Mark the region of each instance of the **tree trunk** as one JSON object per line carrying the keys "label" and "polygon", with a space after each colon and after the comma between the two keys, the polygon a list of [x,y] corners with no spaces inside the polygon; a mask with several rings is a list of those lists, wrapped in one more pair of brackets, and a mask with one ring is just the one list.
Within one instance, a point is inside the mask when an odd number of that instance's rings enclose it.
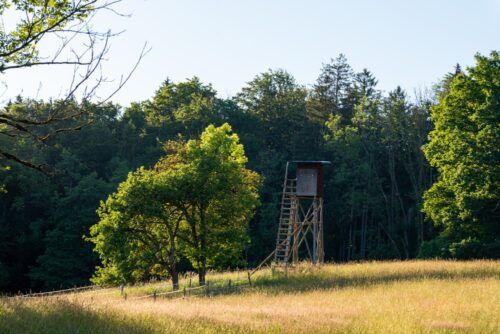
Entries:
{"label": "tree trunk", "polygon": [[345,262],[345,258],[346,244],[345,239],[346,241],[345,231],[345,227],[343,226],[341,226],[338,240],[339,250],[339,261],[341,262]]}
{"label": "tree trunk", "polygon": [[171,275],[172,279],[172,283],[173,289],[174,291],[179,289],[179,276],[175,266],[172,268]]}
{"label": "tree trunk", "polygon": [[200,261],[199,265],[198,274],[199,280],[199,284],[200,286],[204,286],[206,283],[206,265],[204,262],[203,265]]}
{"label": "tree trunk", "polygon": [[175,240],[175,233],[171,230],[173,229],[168,228],[170,243],[169,247],[168,262],[169,272],[171,276],[172,280],[173,290],[178,290],[179,288],[179,279],[178,275],[177,268],[176,269],[177,264],[175,256],[176,249]]}
{"label": "tree trunk", "polygon": [[207,248],[207,235],[208,233],[207,228],[207,224],[205,214],[205,209],[200,207],[200,251],[198,265],[199,284],[204,286],[206,282],[205,278],[206,274],[206,264],[207,258],[206,260]]}
{"label": "tree trunk", "polygon": [[366,241],[367,227],[368,213],[368,209],[364,207],[362,214],[361,230],[360,251],[360,258],[361,260],[365,260],[366,256]]}
{"label": "tree trunk", "polygon": [[352,220],[351,223],[349,225],[349,233],[347,249],[348,249],[347,256],[347,261],[350,261],[352,256],[352,233],[353,235]]}

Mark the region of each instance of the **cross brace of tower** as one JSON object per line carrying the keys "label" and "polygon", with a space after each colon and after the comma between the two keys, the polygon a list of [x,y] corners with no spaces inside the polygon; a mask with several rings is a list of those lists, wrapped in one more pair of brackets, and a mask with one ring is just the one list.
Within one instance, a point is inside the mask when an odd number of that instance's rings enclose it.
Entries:
{"label": "cross brace of tower", "polygon": [[[324,259],[323,230],[323,203],[322,192],[319,190],[322,184],[318,186],[318,182],[322,182],[322,175],[314,168],[317,162],[304,162],[298,165],[296,178],[290,178],[289,173],[289,163],[287,163],[284,179],[279,221],[274,254],[274,263],[281,265],[287,265],[291,263],[296,263],[300,260],[302,255],[307,255],[307,258],[313,263],[323,263]],[[319,176],[321,176],[321,180],[317,181]]]}

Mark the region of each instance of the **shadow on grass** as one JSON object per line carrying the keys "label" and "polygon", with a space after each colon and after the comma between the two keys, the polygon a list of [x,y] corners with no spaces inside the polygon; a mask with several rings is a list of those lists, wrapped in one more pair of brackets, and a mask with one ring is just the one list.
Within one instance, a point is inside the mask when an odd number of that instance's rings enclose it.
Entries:
{"label": "shadow on grass", "polygon": [[298,272],[292,272],[287,276],[283,273],[278,273],[273,276],[256,278],[254,285],[256,289],[269,293],[304,292],[321,289],[343,289],[353,287],[365,287],[401,282],[431,280],[452,280],[475,279],[484,279],[489,278],[500,279],[500,267],[497,269],[482,269],[474,268],[457,271],[450,271],[445,269],[441,269],[426,271],[408,269],[400,272],[359,272],[349,273],[341,271],[337,273],[333,272],[322,272],[319,270],[306,269]]}
{"label": "shadow on grass", "polygon": [[148,324],[131,318],[117,312],[112,312],[101,310],[97,311],[81,303],[64,300],[41,302],[34,304],[21,301],[12,301],[0,303],[0,333],[49,333],[53,334],[64,333],[90,333],[94,334],[103,333],[153,333],[154,331]]}

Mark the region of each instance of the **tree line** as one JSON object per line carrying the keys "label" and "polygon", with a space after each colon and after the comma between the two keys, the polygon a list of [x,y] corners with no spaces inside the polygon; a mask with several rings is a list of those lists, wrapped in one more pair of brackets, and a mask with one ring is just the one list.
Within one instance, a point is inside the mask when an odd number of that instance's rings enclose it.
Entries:
{"label": "tree line", "polygon": [[[410,96],[399,87],[387,93],[378,90],[376,77],[368,70],[354,71],[342,54],[324,64],[314,85],[306,88],[284,70],[272,70],[259,74],[231,98],[220,98],[214,88],[195,77],[181,82],[164,81],[150,100],[133,103],[125,108],[111,102],[97,104],[87,101],[41,101],[19,97],[5,106],[1,113],[20,120],[26,114],[41,120],[56,107],[61,116],[57,127],[71,128],[84,123],[77,131],[64,131],[41,142],[29,137],[0,135],[0,147],[8,147],[13,154],[50,172],[49,176],[8,159],[2,160],[0,206],[0,290],[52,289],[87,284],[92,276],[96,282],[109,282],[121,278],[130,281],[161,277],[174,277],[178,271],[198,269],[201,281],[207,268],[221,269],[230,266],[254,266],[274,249],[281,188],[286,160],[331,160],[333,165],[325,171],[325,261],[344,261],[378,259],[408,259],[418,257],[499,257],[500,249],[498,224],[500,65],[498,52],[492,52],[490,56],[477,56],[475,66],[463,72],[459,66],[431,90]],[[134,239],[141,221],[149,221],[155,228],[144,233],[145,240]],[[148,244],[165,246],[160,253],[137,252]],[[178,237],[185,240],[172,256],[171,240]],[[233,183],[210,177],[223,169]],[[50,124],[34,129],[42,134],[54,132]],[[231,202],[233,191],[245,195],[243,202]],[[234,224],[228,237],[220,222]],[[207,229],[203,246],[199,235],[201,226]],[[223,212],[216,203],[227,203],[231,210]],[[123,249],[108,247],[114,243],[123,244]],[[224,151],[222,141],[233,149]]]}

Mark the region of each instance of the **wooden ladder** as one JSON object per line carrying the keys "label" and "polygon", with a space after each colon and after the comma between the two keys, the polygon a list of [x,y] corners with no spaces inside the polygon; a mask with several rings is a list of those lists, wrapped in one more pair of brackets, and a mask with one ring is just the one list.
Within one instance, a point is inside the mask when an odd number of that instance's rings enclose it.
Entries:
{"label": "wooden ladder", "polygon": [[288,263],[291,245],[291,239],[293,232],[294,215],[296,214],[296,203],[295,199],[296,187],[296,179],[288,179],[288,163],[287,161],[284,181],[279,222],[276,243],[276,247],[274,257],[274,262],[285,265]]}

